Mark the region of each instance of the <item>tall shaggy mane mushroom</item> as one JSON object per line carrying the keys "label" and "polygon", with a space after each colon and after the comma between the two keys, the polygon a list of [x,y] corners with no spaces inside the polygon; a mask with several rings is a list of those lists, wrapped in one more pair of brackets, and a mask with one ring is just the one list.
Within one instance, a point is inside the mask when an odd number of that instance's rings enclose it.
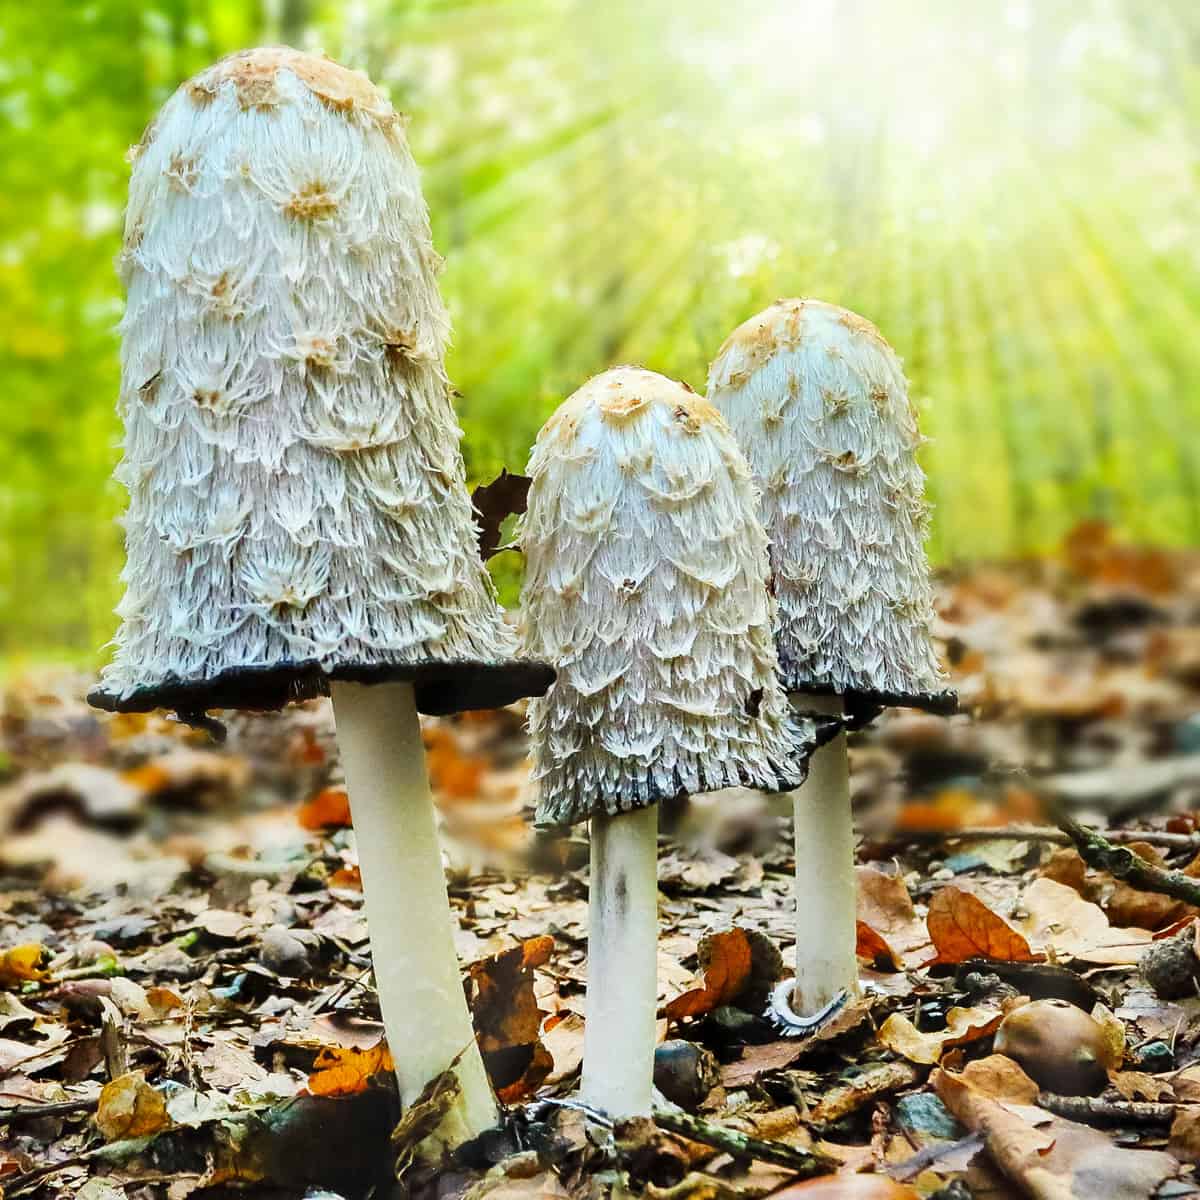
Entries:
{"label": "tall shaggy mane mushroom", "polygon": [[127,487],[125,592],[114,658],[89,702],[112,712],[171,708],[190,718],[210,708],[272,709],[329,692],[331,682],[412,682],[419,710],[434,714],[497,706],[546,690],[553,676],[545,665],[522,659],[481,560],[443,358],[450,325],[434,278],[440,263],[401,118],[366,76],[318,56],[272,46],[230,55],[187,82],[167,101],[134,153],[121,268],[126,287],[120,408],[127,429],[117,478]]}

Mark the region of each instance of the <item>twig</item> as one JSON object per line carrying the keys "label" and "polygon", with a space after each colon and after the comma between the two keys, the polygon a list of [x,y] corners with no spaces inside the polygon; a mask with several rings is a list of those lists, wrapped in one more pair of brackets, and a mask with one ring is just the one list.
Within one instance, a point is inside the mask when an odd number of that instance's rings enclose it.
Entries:
{"label": "twig", "polygon": [[4,1193],[6,1197],[12,1197],[47,1177],[67,1169],[88,1164],[94,1157],[94,1152],[86,1152],[79,1155],[56,1162],[41,1165],[21,1174],[7,1177],[4,1184]]}
{"label": "twig", "polygon": [[[1035,841],[1067,846],[1075,844],[1074,840],[1059,827],[1022,825],[1002,827],[967,827],[956,829],[898,831],[890,836],[895,840],[914,842],[931,842],[957,840],[986,841]],[[1127,830],[1123,829],[1095,830],[1080,826],[1091,833],[1113,844],[1123,844],[1139,842],[1171,849],[1200,850],[1200,833],[1174,833],[1150,830]]]}
{"label": "twig", "polygon": [[1082,825],[1054,801],[1047,800],[1048,814],[1071,840],[1088,866],[1104,871],[1138,889],[1166,895],[1191,905],[1200,907],[1200,881],[1179,871],[1158,867],[1141,858],[1126,847],[1116,845],[1103,835]]}
{"label": "twig", "polygon": [[1041,1092],[1037,1098],[1038,1105],[1055,1114],[1082,1123],[1096,1125],[1169,1125],[1176,1115],[1177,1106],[1173,1104],[1148,1102],[1104,1100],[1099,1098],[1063,1095]]}
{"label": "twig", "polygon": [[20,1120],[60,1116],[95,1110],[98,1106],[98,1098],[91,1098],[49,1103],[20,1105],[0,1108],[0,1125]]}
{"label": "twig", "polygon": [[834,1173],[841,1165],[837,1160],[822,1154],[789,1146],[784,1143],[764,1141],[733,1129],[703,1121],[685,1113],[656,1109],[652,1117],[660,1127],[694,1141],[708,1145],[738,1158],[758,1160],[787,1168],[804,1177]]}

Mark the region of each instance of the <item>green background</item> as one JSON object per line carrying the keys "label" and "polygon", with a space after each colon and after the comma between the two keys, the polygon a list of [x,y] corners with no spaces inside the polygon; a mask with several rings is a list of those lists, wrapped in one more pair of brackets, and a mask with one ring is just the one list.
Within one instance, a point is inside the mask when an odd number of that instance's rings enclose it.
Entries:
{"label": "green background", "polygon": [[[939,563],[1049,550],[1079,518],[1102,517],[1139,541],[1193,543],[1200,524],[1197,191],[1200,7],[1190,0],[760,0],[751,7],[703,0],[527,0],[321,3],[298,0],[62,0],[46,5],[0,1],[0,658],[63,657],[89,663],[112,630],[120,562],[120,492],[109,480],[120,434],[114,415],[120,294],[113,269],[127,177],[123,154],[174,86],[219,55],[258,41],[282,41],[322,50],[373,75],[411,117],[410,140],[423,169],[455,332],[452,369],[472,481],[523,466],[532,437],[559,399],[612,362],[640,362],[703,388],[707,364],[730,328],[780,295],[813,295],[854,308],[876,322],[903,357],[931,444],[924,453],[936,515],[930,550]],[[498,559],[510,600],[514,555]]]}

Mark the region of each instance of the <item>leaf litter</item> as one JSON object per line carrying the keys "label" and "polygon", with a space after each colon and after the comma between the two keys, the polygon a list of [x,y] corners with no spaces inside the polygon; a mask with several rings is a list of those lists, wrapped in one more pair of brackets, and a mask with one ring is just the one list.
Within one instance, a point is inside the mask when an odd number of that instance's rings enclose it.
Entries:
{"label": "leaf litter", "polygon": [[[1147,950],[1177,938],[1181,957],[1194,953],[1196,909],[1089,868],[1044,822],[1043,797],[1068,802],[1078,820],[1115,831],[1146,861],[1200,877],[1200,673],[1181,669],[1179,655],[1200,639],[1200,561],[1185,553],[1155,557],[1151,588],[1130,565],[1143,553],[1085,529],[1048,561],[966,571],[940,582],[937,632],[967,713],[948,720],[891,710],[851,742],[859,852],[857,929],[864,995],[812,1038],[783,1041],[762,1014],[767,992],[790,971],[792,864],[786,806],[741,792],[662,810],[658,1028],[691,1111],[688,1135],[643,1122],[607,1132],[572,1107],[583,1052],[587,876],[584,837],[545,842],[526,821],[532,801],[519,708],[425,723],[465,987],[488,1068],[509,1115],[504,1129],[433,1172],[417,1152],[456,1087],[452,1074],[431,1082],[422,1104],[400,1113],[374,992],[353,835],[328,706],[317,700],[277,714],[230,714],[224,746],[160,716],[103,716],[81,702],[88,681],[50,668],[7,680],[0,724],[0,1189],[8,1196],[141,1200],[293,1195],[519,1197],[937,1196],[1172,1197],[1192,1194],[1200,1146],[1200,987],[1160,996],[1138,967]],[[993,1044],[1004,1016],[1047,997],[1072,1002],[1099,1021],[1108,1040],[1107,1085],[1097,1096],[1050,1096]],[[834,1175],[801,1183],[792,1169],[735,1149],[739,1137],[838,1165]],[[1138,621],[1129,597],[1154,604],[1155,621]],[[495,524],[515,502],[497,498]]]}

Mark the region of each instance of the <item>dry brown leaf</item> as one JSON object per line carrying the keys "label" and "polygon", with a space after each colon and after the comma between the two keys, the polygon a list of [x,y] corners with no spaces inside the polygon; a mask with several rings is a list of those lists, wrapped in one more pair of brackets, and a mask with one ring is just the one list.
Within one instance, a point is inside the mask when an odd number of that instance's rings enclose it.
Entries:
{"label": "dry brown leaf", "polygon": [[1038,956],[1031,951],[1028,941],[985,905],[977,896],[953,886],[941,888],[930,903],[927,918],[927,928],[938,955],[929,963],[957,963],[976,958],[1021,962],[1037,961]]}
{"label": "dry brown leaf", "polygon": [[1019,1113],[971,1085],[967,1079],[938,1069],[930,1076],[933,1089],[953,1115],[971,1130],[983,1134],[989,1155],[1006,1174],[1036,1200],[1095,1200],[1099,1197],[1120,1197],[1124,1200],[1151,1200],[1165,1180],[1180,1172],[1178,1162],[1170,1155],[1154,1150],[1128,1149],[1115,1145],[1106,1133],[1025,1107]]}
{"label": "dry brown leaf", "polygon": [[857,920],[856,925],[856,956],[870,964],[877,971],[898,971],[903,969],[903,965],[896,953],[888,944],[881,935],[862,920]]}
{"label": "dry brown leaf", "polygon": [[903,880],[871,866],[861,866],[856,869],[856,917],[880,938],[902,967],[915,967],[927,960],[929,941],[928,930],[916,910]]}
{"label": "dry brown leaf", "polygon": [[41,982],[50,979],[50,973],[42,969],[42,963],[48,955],[45,947],[39,943],[27,943],[10,948],[0,953],[0,987],[14,987],[26,982]]}
{"label": "dry brown leaf", "polygon": [[1200,1104],[1200,1064],[1194,1064],[1178,1071],[1166,1077],[1176,1100],[1180,1102],[1195,1103]]}
{"label": "dry brown leaf", "polygon": [[1109,1076],[1111,1084],[1124,1099],[1132,1101],[1169,1102],[1176,1097],[1170,1081],[1168,1077],[1157,1077],[1144,1072],[1134,1071],[1112,1071]]}
{"label": "dry brown leaf", "polygon": [[141,1072],[129,1072],[110,1081],[101,1091],[95,1122],[103,1136],[109,1141],[152,1136],[171,1125],[163,1097],[147,1082]]}
{"label": "dry brown leaf", "polygon": [[998,1010],[982,1006],[966,1008],[958,1007],[948,1010],[946,1028],[935,1032],[922,1032],[903,1014],[893,1014],[885,1020],[877,1035],[880,1042],[911,1062],[929,1065],[937,1063],[944,1052],[950,1048],[978,1040],[994,1032],[1004,1015]]}
{"label": "dry brown leaf", "polygon": [[302,828],[314,831],[350,827],[352,823],[349,799],[346,791],[340,788],[328,787],[318,792],[299,808],[297,816],[298,821]]}
{"label": "dry brown leaf", "polygon": [[967,1063],[961,1073],[961,1078],[978,1092],[1001,1101],[1022,1104],[1034,1104],[1040,1088],[1022,1069],[1015,1061],[1002,1054],[993,1054],[984,1058]]}
{"label": "dry brown leaf", "polygon": [[702,1015],[719,1006],[732,1003],[738,996],[750,978],[753,961],[751,944],[745,930],[734,929],[709,935],[702,940],[698,953],[703,971],[704,986],[687,992],[675,998],[664,1007],[663,1012],[669,1019],[675,1020]]}
{"label": "dry brown leaf", "polygon": [[1034,947],[1052,949],[1059,954],[1098,964],[1131,965],[1136,963],[1141,953],[1153,939],[1149,932],[1141,929],[1112,927],[1104,913],[1098,906],[1085,900],[1070,888],[1046,878],[1034,880],[1021,896],[1014,924]]}
{"label": "dry brown leaf", "polygon": [[1182,1162],[1191,1163],[1200,1163],[1200,1104],[1185,1104],[1178,1107],[1170,1130],[1168,1148],[1171,1154]]}
{"label": "dry brown leaf", "polygon": [[933,1072],[930,1081],[934,1091],[952,1115],[970,1130],[984,1135],[989,1155],[1011,1179],[1020,1184],[1037,1200],[1073,1200],[1070,1183],[1046,1170],[1041,1159],[1053,1144],[1053,1138],[1029,1125],[1019,1116],[1009,1111],[997,1100],[977,1089],[960,1076],[938,1069]]}
{"label": "dry brown leaf", "polygon": [[509,473],[505,467],[491,483],[476,486],[471,497],[478,519],[480,557],[485,561],[496,553],[499,547],[503,523],[509,516],[525,513],[531,480],[527,476]]}
{"label": "dry brown leaf", "polygon": [[514,1103],[530,1096],[552,1071],[555,1062],[539,1038],[543,1013],[539,1008],[534,988],[534,970],[548,961],[554,946],[554,938],[543,935],[473,964],[468,968],[468,995],[480,1049],[498,1096],[506,1103]]}
{"label": "dry brown leaf", "polygon": [[317,1055],[307,1082],[308,1093],[316,1096],[337,1097],[353,1095],[366,1090],[374,1077],[394,1070],[394,1063],[385,1041],[381,1040],[369,1048],[323,1046]]}

